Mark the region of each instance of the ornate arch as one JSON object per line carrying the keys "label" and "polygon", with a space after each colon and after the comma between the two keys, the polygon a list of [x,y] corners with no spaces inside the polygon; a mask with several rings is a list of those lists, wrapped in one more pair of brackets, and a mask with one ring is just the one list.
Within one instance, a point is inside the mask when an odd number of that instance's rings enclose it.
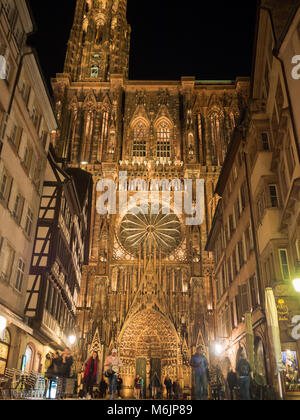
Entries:
{"label": "ornate arch", "polygon": [[174,326],[166,316],[154,309],[146,309],[136,313],[126,321],[120,334],[118,340],[118,346],[121,356],[126,357],[140,357],[144,356],[149,357],[158,357],[161,359],[177,358],[180,341]]}

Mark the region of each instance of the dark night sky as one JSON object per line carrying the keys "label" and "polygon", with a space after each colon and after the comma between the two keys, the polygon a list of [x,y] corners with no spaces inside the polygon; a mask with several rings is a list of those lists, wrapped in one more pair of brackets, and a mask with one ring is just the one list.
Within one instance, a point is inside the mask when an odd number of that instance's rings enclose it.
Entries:
{"label": "dark night sky", "polygon": [[[152,0],[148,2],[141,0],[128,0],[128,20],[132,28],[130,70],[129,79],[134,80],[178,80],[183,76],[194,76],[198,79],[210,80],[215,79],[232,80],[239,76],[250,76],[251,72],[256,12],[256,0],[207,1],[199,0]],[[37,28],[36,34],[30,37],[29,43],[37,49],[41,64],[47,81],[57,73],[62,72],[67,42],[72,24],[76,0],[29,0]]]}

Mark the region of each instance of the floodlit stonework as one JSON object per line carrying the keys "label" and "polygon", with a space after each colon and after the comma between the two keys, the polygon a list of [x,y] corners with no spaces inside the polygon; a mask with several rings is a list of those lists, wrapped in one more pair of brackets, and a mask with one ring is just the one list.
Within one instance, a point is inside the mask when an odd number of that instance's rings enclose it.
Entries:
{"label": "floodlit stonework", "polygon": [[[189,359],[196,345],[201,343],[208,347],[213,337],[213,325],[211,285],[213,278],[213,256],[204,249],[217,202],[214,191],[233,131],[247,103],[249,84],[248,78],[234,81],[198,81],[193,77],[184,77],[179,81],[132,81],[127,79],[130,31],[126,18],[126,1],[110,1],[95,3],[78,1],[66,57],[64,73],[58,75],[52,82],[58,118],[61,125],[56,140],[56,151],[70,166],[83,168],[93,175],[95,188],[93,197],[90,259],[89,266],[84,268],[82,291],[79,301],[78,329],[83,335],[82,357],[94,347],[93,336],[100,337],[96,346],[102,361],[112,348],[118,347],[124,362],[123,374],[125,396],[132,396],[134,379],[137,373],[142,374],[148,387],[150,376],[156,369],[164,379],[167,373],[174,379],[178,378],[186,393],[191,393],[192,381]],[[129,184],[135,179],[144,180],[149,192],[152,180],[205,180],[205,222],[196,226],[186,226],[186,214],[176,217],[172,208],[169,216],[132,217],[130,205],[127,214],[102,216],[96,212],[96,203],[102,193],[95,190],[99,180],[108,179],[113,180],[119,193],[119,174],[127,171],[129,196],[133,193]]]}

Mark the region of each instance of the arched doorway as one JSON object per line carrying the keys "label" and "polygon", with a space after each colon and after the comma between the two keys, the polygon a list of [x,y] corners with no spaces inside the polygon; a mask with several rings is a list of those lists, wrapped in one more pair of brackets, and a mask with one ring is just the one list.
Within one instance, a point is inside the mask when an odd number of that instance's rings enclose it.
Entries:
{"label": "arched doorway", "polygon": [[182,379],[182,358],[180,354],[178,336],[174,327],[170,321],[162,314],[155,310],[144,310],[135,314],[131,318],[125,325],[120,335],[118,342],[119,352],[124,364],[123,371],[124,397],[132,397],[133,393],[134,378],[138,374],[143,377],[145,385],[146,396],[149,396],[149,387],[150,379],[156,370],[162,382],[167,374],[173,379]]}

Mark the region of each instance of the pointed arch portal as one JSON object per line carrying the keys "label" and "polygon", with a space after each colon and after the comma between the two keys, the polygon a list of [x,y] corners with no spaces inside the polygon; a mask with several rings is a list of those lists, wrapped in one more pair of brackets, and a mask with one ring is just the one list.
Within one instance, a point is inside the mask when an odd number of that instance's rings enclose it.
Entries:
{"label": "pointed arch portal", "polygon": [[162,383],[168,373],[172,380],[177,379],[183,381],[183,374],[182,357],[180,349],[180,342],[176,331],[172,323],[161,313],[154,309],[145,309],[133,315],[125,324],[120,334],[118,341],[118,346],[119,352],[124,364],[123,370],[124,390],[127,397],[132,396],[133,390],[134,379],[137,374],[143,376],[148,389],[150,378],[154,374],[154,368],[161,377]]}

